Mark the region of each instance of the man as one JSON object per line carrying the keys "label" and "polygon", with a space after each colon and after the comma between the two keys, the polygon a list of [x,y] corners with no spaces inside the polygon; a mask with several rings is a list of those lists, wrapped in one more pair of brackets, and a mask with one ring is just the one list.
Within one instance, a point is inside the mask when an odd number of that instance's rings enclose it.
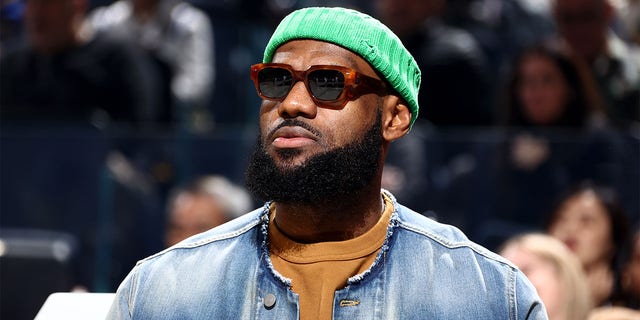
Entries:
{"label": "man", "polygon": [[559,39],[583,62],[587,64],[600,89],[600,93],[605,99],[607,114],[616,126],[624,128],[640,123],[640,52],[624,42],[611,31],[609,27],[614,17],[615,12],[608,0],[559,0],[554,2],[553,11],[558,30]]}
{"label": "man", "polygon": [[27,0],[25,7],[25,28],[28,38],[27,45],[3,53],[0,63],[0,109],[3,121],[24,121],[43,120],[88,122],[103,125],[110,121],[132,124],[153,120],[156,90],[153,80],[154,75],[141,55],[131,47],[107,37],[95,35],[86,23],[86,12],[89,4],[87,0]]}
{"label": "man", "polygon": [[248,189],[258,197],[270,200],[263,207],[221,226],[193,237],[138,264],[120,287],[110,314],[112,318],[177,319],[398,319],[546,319],[544,308],[534,289],[522,273],[507,261],[471,242],[456,228],[436,223],[397,203],[391,194],[380,189],[382,167],[390,142],[405,135],[418,115],[417,93],[420,82],[420,72],[415,61],[394,34],[377,20],[358,12],[341,8],[308,8],[294,11],[281,22],[267,45],[262,64],[253,65],[250,71],[263,102],[260,111],[261,136],[247,172]]}
{"label": "man", "polygon": [[250,210],[251,200],[247,192],[222,176],[212,175],[199,178],[185,187],[179,187],[172,194],[168,202],[168,211],[167,228],[165,234],[165,243],[167,247],[174,245],[190,236],[203,232],[240,216]]}

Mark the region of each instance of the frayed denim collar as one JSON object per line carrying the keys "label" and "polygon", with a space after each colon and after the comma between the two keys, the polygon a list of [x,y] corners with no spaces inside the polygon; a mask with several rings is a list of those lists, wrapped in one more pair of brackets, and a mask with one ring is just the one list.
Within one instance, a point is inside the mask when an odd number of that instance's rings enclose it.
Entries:
{"label": "frayed denim collar", "polygon": [[[376,272],[384,266],[384,260],[388,251],[390,250],[393,238],[394,231],[399,224],[399,216],[398,212],[399,206],[395,197],[388,191],[382,188],[381,193],[390,199],[393,205],[393,211],[391,215],[390,222],[388,226],[385,240],[374,261],[370,267],[365,271],[351,277],[347,280],[347,286],[358,284],[367,278],[371,273]],[[267,266],[274,277],[284,285],[289,288],[291,287],[291,279],[285,277],[276,271],[270,258],[269,247],[269,213],[273,201],[269,201],[264,204],[260,218],[261,222],[260,227],[260,235],[261,239],[260,252],[261,259]]]}

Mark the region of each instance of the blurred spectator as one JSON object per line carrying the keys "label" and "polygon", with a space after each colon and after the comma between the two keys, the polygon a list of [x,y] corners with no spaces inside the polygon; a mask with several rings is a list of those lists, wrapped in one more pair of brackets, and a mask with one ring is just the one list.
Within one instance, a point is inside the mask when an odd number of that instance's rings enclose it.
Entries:
{"label": "blurred spectator", "polygon": [[378,17],[398,35],[417,61],[422,71],[422,81],[419,102],[426,112],[420,113],[420,117],[438,126],[489,125],[492,120],[489,85],[488,68],[484,55],[475,39],[465,31],[448,26],[441,18],[446,5],[446,0],[376,0],[375,11]]}
{"label": "blurred spectator", "polygon": [[629,219],[617,201],[615,193],[610,189],[589,184],[582,184],[561,197],[555,209],[548,220],[547,229],[548,233],[565,243],[570,250],[576,254],[582,265],[587,277],[594,306],[601,306],[611,303],[620,290],[619,279],[623,261],[623,256],[627,251],[629,243]]}
{"label": "blurred spectator", "polygon": [[600,307],[595,309],[589,314],[588,320],[636,320],[640,319],[640,311],[635,310],[623,307]]}
{"label": "blurred spectator", "polygon": [[619,299],[614,303],[616,304],[640,310],[640,229],[636,230],[628,259],[624,267],[621,278],[622,293]]}
{"label": "blurred spectator", "polygon": [[591,90],[594,85],[591,77],[571,58],[559,49],[543,45],[538,45],[524,50],[514,62],[511,77],[508,81],[506,89],[506,100],[503,117],[506,124],[513,127],[530,127],[534,126],[545,127],[584,128],[599,121],[602,116],[601,98]]}
{"label": "blurred spectator", "polygon": [[512,262],[525,273],[536,289],[545,305],[549,320],[584,320],[591,309],[591,299],[588,292],[588,285],[581,264],[575,256],[562,242],[548,235],[533,233],[516,236],[508,240],[499,251],[501,255]]}
{"label": "blurred spectator", "polygon": [[110,121],[134,122],[145,121],[151,119],[154,100],[153,76],[145,66],[145,62],[132,48],[107,37],[94,35],[85,20],[88,0],[27,0],[25,10],[25,26],[29,40],[26,45],[4,53],[0,62],[0,106],[3,120],[73,120],[90,121],[102,125]]}
{"label": "blurred spectator", "polygon": [[165,245],[169,247],[193,235],[200,233],[229,221],[249,211],[252,203],[248,193],[242,188],[233,184],[227,178],[215,175],[202,177],[186,187],[177,189],[170,197],[168,204],[168,215]]}
{"label": "blurred spectator", "polygon": [[[481,229],[481,237],[488,238],[496,237],[498,243],[510,234],[495,234],[508,231],[519,232],[540,228],[544,221],[541,213],[550,212],[556,194],[583,180],[587,179],[614,186],[619,185],[623,175],[620,164],[623,158],[624,146],[617,132],[607,128],[601,116],[598,97],[588,90],[588,74],[583,72],[567,55],[555,48],[541,45],[527,49],[515,60],[506,86],[503,116],[506,126],[507,137],[486,153],[488,169],[485,177],[478,180],[486,181],[487,199],[485,212],[489,217]],[[490,224],[494,220],[511,224],[511,228],[496,228]]]}
{"label": "blurred spectator", "polygon": [[558,30],[559,40],[570,48],[575,54],[586,62],[598,83],[601,93],[605,99],[608,115],[617,125],[625,127],[629,125],[640,121],[640,64],[639,53],[618,37],[610,28],[615,12],[608,0],[558,0],[554,2],[553,11]]}
{"label": "blurred spectator", "polygon": [[214,50],[213,31],[209,17],[204,12],[184,1],[176,0],[120,0],[109,6],[99,8],[92,12],[91,23],[99,31],[107,32],[136,44],[147,52],[153,60],[163,76],[164,92],[161,103],[161,121],[172,123],[182,123],[192,129],[202,130],[210,129],[212,119],[208,111],[209,95],[213,91],[214,69]]}

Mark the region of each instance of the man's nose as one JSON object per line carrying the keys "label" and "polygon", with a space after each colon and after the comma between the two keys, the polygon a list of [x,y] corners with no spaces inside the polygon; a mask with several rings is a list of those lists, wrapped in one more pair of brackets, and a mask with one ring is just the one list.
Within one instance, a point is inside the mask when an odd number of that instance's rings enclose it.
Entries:
{"label": "man's nose", "polygon": [[293,118],[298,117],[315,118],[317,111],[317,107],[305,85],[302,81],[299,81],[294,84],[291,90],[285,98],[280,104],[278,108],[279,115],[283,118]]}

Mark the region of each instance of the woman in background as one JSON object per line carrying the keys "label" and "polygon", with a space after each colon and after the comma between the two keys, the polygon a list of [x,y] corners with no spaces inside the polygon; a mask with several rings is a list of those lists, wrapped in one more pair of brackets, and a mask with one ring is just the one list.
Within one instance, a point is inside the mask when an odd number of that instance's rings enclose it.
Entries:
{"label": "woman in background", "polygon": [[[486,152],[490,166],[487,176],[479,180],[488,182],[481,190],[487,190],[487,209],[482,211],[494,215],[485,220],[480,238],[498,239],[497,245],[516,233],[538,230],[545,224],[544,214],[552,210],[556,195],[580,181],[590,180],[609,185],[620,185],[624,175],[620,168],[625,149],[617,133],[607,129],[602,113],[597,91],[592,90],[592,80],[579,64],[563,51],[548,46],[540,45],[524,50],[513,63],[511,75],[505,88],[504,110],[502,114],[505,132],[504,139],[495,145],[494,149]],[[504,228],[491,227],[497,224],[509,226]],[[503,230],[516,230],[505,235]],[[480,240],[484,244],[491,247],[491,243]]]}
{"label": "woman in background", "polygon": [[513,64],[511,77],[508,81],[506,90],[507,94],[504,106],[503,121],[507,126],[516,127],[584,128],[596,124],[602,118],[602,101],[595,89],[593,79],[585,72],[585,68],[563,51],[550,46],[538,45],[523,51]]}
{"label": "woman in background", "polygon": [[610,189],[585,183],[572,190],[560,198],[555,210],[553,210],[547,225],[547,230],[550,235],[560,240],[578,257],[586,274],[594,307],[613,304],[620,292],[620,276],[624,262],[624,254],[628,252],[629,238],[629,219],[619,204],[615,193]]}

